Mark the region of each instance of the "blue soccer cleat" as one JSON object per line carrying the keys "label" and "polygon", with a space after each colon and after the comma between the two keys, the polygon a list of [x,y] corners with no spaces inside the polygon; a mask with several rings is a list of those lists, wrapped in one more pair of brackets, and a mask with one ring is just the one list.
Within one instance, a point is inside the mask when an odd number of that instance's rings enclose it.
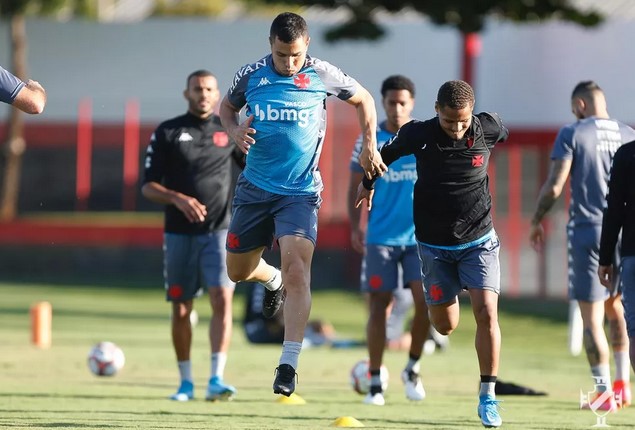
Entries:
{"label": "blue soccer cleat", "polygon": [[206,400],[210,401],[225,400],[232,400],[236,392],[235,387],[225,384],[223,380],[217,376],[213,376],[215,377],[210,378],[207,390],[206,396]]}
{"label": "blue soccer cleat", "polygon": [[170,396],[170,399],[176,401],[180,401],[184,402],[193,399],[194,395],[194,386],[191,381],[183,380],[176,393]]}
{"label": "blue soccer cleat", "polygon": [[500,402],[490,395],[479,396],[478,415],[482,422],[483,426],[489,428],[494,428],[502,426],[502,420],[499,414],[498,409],[498,403]]}

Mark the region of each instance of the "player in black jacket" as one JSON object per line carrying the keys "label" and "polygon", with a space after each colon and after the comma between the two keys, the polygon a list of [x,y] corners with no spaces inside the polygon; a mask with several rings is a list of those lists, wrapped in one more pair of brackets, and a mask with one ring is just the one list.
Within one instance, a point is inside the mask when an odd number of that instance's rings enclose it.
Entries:
{"label": "player in black jacket", "polygon": [[164,269],[167,298],[172,304],[172,337],[181,379],[180,387],[170,398],[181,402],[193,399],[194,389],[190,358],[192,331],[190,320],[194,298],[199,296],[204,288],[208,289],[213,316],[210,323],[209,334],[211,349],[211,377],[208,384],[206,400],[228,399],[235,394],[235,388],[222,382],[232,330],[232,302],[234,285],[227,276],[225,243],[231,206],[232,160],[244,167],[244,158],[240,151],[230,140],[213,110],[219,99],[217,80],[210,71],[200,70],[189,75],[184,96],[189,104],[188,113],[161,123],[152,136],[145,160],[145,176],[142,192],[145,197],[155,202],[165,204]]}
{"label": "player in black jacket", "polygon": [[622,234],[621,245],[621,269],[622,297],[630,345],[630,356],[631,366],[635,365],[635,182],[632,177],[635,170],[635,140],[620,147],[615,154],[613,159],[609,183],[609,193],[607,197],[607,205],[603,217],[601,238],[600,242],[598,275],[602,284],[609,289],[613,288],[613,278],[617,275],[612,264],[620,230]]}
{"label": "player in black jacket", "polygon": [[[447,335],[455,329],[459,320],[458,293],[468,289],[477,325],[475,342],[481,376],[478,413],[485,427],[499,427],[502,423],[495,398],[495,383],[498,372],[500,349],[500,329],[498,323],[497,308],[500,289],[499,243],[492,221],[487,169],[491,151],[495,144],[507,139],[508,133],[497,114],[485,112],[473,115],[474,95],[470,85],[462,81],[448,81],[440,87],[435,105],[436,117],[426,121],[412,121],[404,125],[393,139],[381,149],[381,157],[386,165],[405,155],[414,154],[417,161],[417,179],[414,190],[414,213],[415,233],[418,243],[424,288],[432,323],[439,332]],[[366,199],[371,206],[374,180],[364,178],[358,189],[356,206]]]}

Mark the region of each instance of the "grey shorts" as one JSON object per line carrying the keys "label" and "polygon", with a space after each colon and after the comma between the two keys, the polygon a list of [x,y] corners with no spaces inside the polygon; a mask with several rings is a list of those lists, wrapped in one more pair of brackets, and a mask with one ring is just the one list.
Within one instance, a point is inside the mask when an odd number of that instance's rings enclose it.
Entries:
{"label": "grey shorts", "polygon": [[480,244],[463,250],[448,250],[431,247],[422,244],[418,245],[420,258],[422,262],[422,273],[426,302],[431,305],[442,304],[453,300],[464,289],[484,289],[500,293],[500,273],[499,254],[500,244],[497,236],[493,234],[491,238]]}
{"label": "grey shorts", "polygon": [[233,253],[244,253],[264,246],[268,248],[272,247],[274,236],[277,240],[281,237],[289,235],[304,237],[316,244],[317,235],[318,210],[322,201],[319,194],[290,196],[271,193],[255,186],[241,175],[238,179],[233,204],[232,217],[227,238],[226,249]]}
{"label": "grey shorts", "polygon": [[370,244],[366,246],[366,252],[362,261],[361,278],[361,291],[366,292],[393,291],[402,286],[406,286],[410,281],[421,281],[421,268],[416,245],[408,246],[387,246]]}
{"label": "grey shorts", "polygon": [[201,295],[203,288],[218,287],[234,287],[227,274],[226,261],[226,252],[224,246],[228,230],[220,230],[202,235],[185,235],[164,233],[164,273],[166,293],[166,300],[180,302],[192,299]]}
{"label": "grey shorts", "polygon": [[[600,282],[597,273],[599,262],[599,246],[601,231],[601,225],[586,224],[567,228],[568,244],[568,281],[569,297],[578,301],[593,302],[606,300],[612,294]],[[613,288],[613,296],[621,291],[620,277],[616,276],[614,284],[617,288]],[[619,267],[619,248],[615,253],[614,267]]]}
{"label": "grey shorts", "polygon": [[633,339],[635,336],[635,256],[629,256],[622,259],[620,268],[622,283],[622,301],[624,306],[625,316],[629,338]]}

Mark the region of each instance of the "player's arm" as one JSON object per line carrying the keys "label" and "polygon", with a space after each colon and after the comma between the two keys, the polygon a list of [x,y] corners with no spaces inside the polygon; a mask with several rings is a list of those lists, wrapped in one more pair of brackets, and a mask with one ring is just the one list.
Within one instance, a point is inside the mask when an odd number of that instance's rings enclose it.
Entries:
{"label": "player's arm", "polygon": [[256,142],[252,135],[256,133],[255,129],[251,127],[251,123],[254,119],[254,115],[249,116],[243,123],[239,123],[239,114],[240,108],[235,107],[229,100],[227,94],[222,100],[219,111],[219,116],[223,126],[232,140],[240,149],[244,154],[248,154],[250,146],[256,143]]}
{"label": "player's arm", "polygon": [[380,176],[388,169],[382,160],[381,156],[377,150],[376,134],[377,122],[377,117],[375,103],[373,97],[365,88],[358,84],[358,88],[354,95],[347,99],[346,102],[356,107],[358,119],[362,133],[362,149],[359,160],[360,164],[364,170],[367,177],[371,178],[374,174]]}
{"label": "player's arm", "polygon": [[47,99],[46,92],[39,82],[32,80],[28,80],[25,85],[18,93],[12,104],[15,107],[29,114],[39,114],[43,112]]}
{"label": "player's arm", "polygon": [[541,223],[545,216],[554,204],[561,194],[571,169],[572,160],[568,159],[556,159],[551,162],[550,172],[547,179],[541,188],[537,201],[536,207],[531,221],[530,236],[530,243],[536,250],[540,250],[544,242],[544,230]]}
{"label": "player's arm", "polygon": [[361,215],[356,206],[356,202],[358,191],[358,187],[364,177],[364,173],[361,172],[351,171],[348,189],[348,203],[347,207],[348,211],[351,229],[351,245],[357,252],[362,253],[364,252],[365,240],[365,235],[360,224],[361,219]]}
{"label": "player's arm", "polygon": [[144,182],[141,189],[143,196],[149,200],[160,204],[176,206],[190,222],[203,222],[207,213],[206,207],[195,198],[167,188],[162,183],[167,157],[166,150],[167,142],[162,127],[159,127],[153,134],[146,153],[144,178]]}

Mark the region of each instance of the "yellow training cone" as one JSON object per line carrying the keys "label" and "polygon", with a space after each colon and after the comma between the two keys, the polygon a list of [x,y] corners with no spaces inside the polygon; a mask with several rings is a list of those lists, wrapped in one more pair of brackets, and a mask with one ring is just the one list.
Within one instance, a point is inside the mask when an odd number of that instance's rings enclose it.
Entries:
{"label": "yellow training cone", "polygon": [[364,427],[364,425],[359,421],[353,417],[349,416],[344,416],[336,419],[331,425],[333,427]]}
{"label": "yellow training cone", "polygon": [[301,397],[295,393],[292,393],[289,397],[283,396],[285,395],[280,395],[278,399],[275,401],[278,403],[290,405],[299,405],[306,404],[306,401]]}

